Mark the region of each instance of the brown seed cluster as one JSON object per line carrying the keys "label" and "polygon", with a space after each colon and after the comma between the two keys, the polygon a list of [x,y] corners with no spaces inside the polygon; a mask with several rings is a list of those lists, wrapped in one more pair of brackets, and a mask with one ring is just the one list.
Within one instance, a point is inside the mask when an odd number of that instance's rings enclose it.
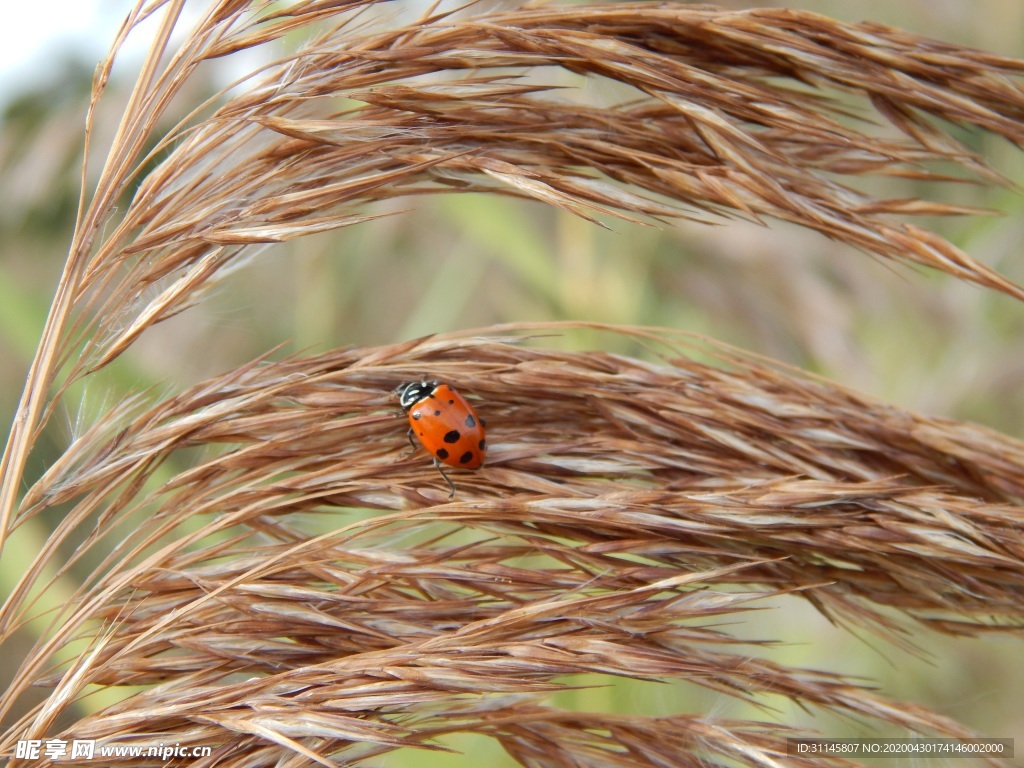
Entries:
{"label": "brown seed cluster", "polygon": [[[207,382],[147,409],[131,405],[83,448],[61,478],[44,481],[26,498],[27,514],[59,502],[72,508],[53,544],[102,523],[66,564],[75,566],[108,552],[62,615],[58,642],[83,633],[99,619],[105,628],[68,676],[24,668],[7,701],[32,682],[155,686],[68,728],[67,736],[139,742],[155,731],[167,742],[226,744],[209,765],[261,765],[290,751],[351,761],[458,730],[488,734],[526,761],[548,737],[628,766],[685,748],[694,755],[784,755],[786,730],[705,717],[660,719],[563,712],[544,704],[564,676],[582,673],[694,682],[745,699],[778,694],[811,706],[873,718],[917,732],[968,735],[965,729],[917,706],[893,703],[831,674],[782,667],[708,620],[742,611],[780,592],[801,594],[837,622],[867,626],[900,642],[890,608],[943,631],[968,633],[1019,624],[1024,612],[1024,547],[1019,540],[1024,445],[975,427],[916,415],[729,350],[667,331],[604,328],[662,352],[650,362],[603,353],[570,353],[513,343],[513,334],[553,333],[569,326],[541,325],[423,339],[400,345],[260,363]],[[452,504],[429,462],[407,454],[406,421],[390,395],[396,384],[427,368],[472,396],[489,420],[489,463],[477,473],[457,473],[459,494]],[[67,703],[54,703],[8,733],[51,729]],[[153,485],[154,475],[200,445],[207,456]],[[24,616],[26,594],[15,594],[6,620]],[[717,355],[718,366],[695,362],[694,353]],[[24,588],[41,579],[44,557]],[[368,507],[387,511],[368,517],[355,510]]]}
{"label": "brown seed cluster", "polygon": [[[785,757],[786,727],[704,716],[648,717],[560,711],[547,698],[575,674],[696,682],[716,692],[758,702],[767,694],[915,732],[966,736],[966,728],[912,704],[896,703],[830,673],[785,667],[758,656],[758,641],[740,645],[721,622],[775,594],[800,594],[836,623],[864,626],[900,643],[908,625],[964,634],[1019,630],[1024,612],[1024,445],[970,424],[923,417],[722,347],[659,329],[591,328],[633,341],[635,355],[556,351],[526,339],[572,326],[520,325],[250,364],[177,393],[122,396],[33,480],[25,479],[42,428],[67,404],[71,385],[113,361],[153,325],[186,309],[259,247],[372,219],[368,204],[409,195],[472,191],[531,197],[591,218],[607,213],[631,220],[726,216],[790,221],[884,257],[924,264],[1022,299],[1024,290],[901,216],[970,213],[953,204],[873,197],[850,181],[859,176],[944,180],[938,162],[989,183],[1004,181],[942,128],[942,121],[1024,141],[1024,63],[866,23],[850,26],[806,12],[642,3],[433,12],[405,26],[370,21],[371,4],[360,0],[260,3],[233,0],[214,4],[172,53],[180,3],[137,4],[122,34],[149,20],[156,33],[116,134],[84,193],[77,230],[1,466],[0,541],[29,521],[54,519],[54,529],[0,609],[0,644],[9,650],[37,617],[41,593],[57,605],[0,697],[0,756],[10,757],[19,738],[95,738],[119,744],[217,745],[192,766],[351,765],[401,747],[436,748],[434,739],[457,731],[489,735],[525,765],[773,765]],[[478,473],[460,473],[454,503],[423,456],[404,456],[406,425],[389,392],[426,374],[457,386],[488,421],[488,462]],[[186,84],[202,63],[287,36],[307,41],[234,91],[178,115]],[[555,72],[615,81],[630,97],[606,106],[566,98]],[[93,687],[104,692],[140,689],[84,717],[76,705]],[[113,55],[98,70],[91,115],[100,110]],[[895,129],[886,139],[854,116],[859,109]],[[156,126],[171,117],[177,128],[157,136]],[[788,765],[845,765],[793,758]]]}

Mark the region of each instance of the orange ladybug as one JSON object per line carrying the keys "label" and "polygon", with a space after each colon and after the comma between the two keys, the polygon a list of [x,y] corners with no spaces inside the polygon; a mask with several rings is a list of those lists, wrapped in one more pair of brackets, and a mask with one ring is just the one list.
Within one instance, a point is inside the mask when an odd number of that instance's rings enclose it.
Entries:
{"label": "orange ladybug", "polygon": [[455,486],[440,465],[476,470],[483,465],[486,453],[485,424],[465,398],[449,385],[438,381],[405,382],[395,391],[400,404],[408,416],[410,425],[408,436],[414,451],[413,434],[434,458],[434,463],[451,490],[449,501],[455,496]]}

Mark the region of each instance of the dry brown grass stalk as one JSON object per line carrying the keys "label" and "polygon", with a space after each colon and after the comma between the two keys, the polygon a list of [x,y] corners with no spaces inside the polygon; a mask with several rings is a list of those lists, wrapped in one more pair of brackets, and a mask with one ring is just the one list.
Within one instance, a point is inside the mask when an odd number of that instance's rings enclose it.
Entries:
{"label": "dry brown grass stalk", "polygon": [[[755,702],[771,695],[917,732],[967,736],[966,728],[917,706],[893,702],[832,674],[784,667],[757,656],[762,640],[741,642],[713,622],[779,594],[799,593],[837,623],[868,627],[909,646],[906,618],[947,633],[1018,630],[1024,613],[1024,547],[1021,543],[1024,445],[969,424],[922,417],[764,361],[667,331],[605,328],[659,349],[660,361],[533,348],[519,337],[560,331],[561,326],[518,326],[254,363],[174,394],[129,397],[79,433],[60,458],[18,498],[33,443],[74,382],[112,362],[152,325],[187,308],[226,271],[263,245],[367,220],[365,204],[409,194],[479,190],[531,197],[589,217],[602,213],[645,220],[707,214],[786,219],[884,257],[917,262],[1023,299],[1023,290],[936,236],[894,217],[968,212],[954,205],[872,197],[836,180],[857,174],[942,180],[928,168],[949,161],[988,182],[1001,180],[934,118],[1024,141],[1024,63],[869,24],[846,25],[804,11],[741,11],[643,3],[438,13],[399,27],[364,22],[365,2],[214,3],[176,54],[166,48],[183,6],[170,0],[137,7],[125,28],[163,13],[118,133],[80,213],[77,232],[3,460],[0,537],[43,515],[64,512],[52,535],[0,610],[0,643],[9,643],[37,612],[38,591],[70,571],[88,574],[20,665],[1,701],[0,755],[18,739],[62,737],[218,745],[204,765],[243,766],[354,762],[459,731],[489,734],[526,765],[702,765],[719,758],[750,765],[843,765],[785,757],[785,727],[694,716],[656,718],[558,711],[544,697],[577,672],[694,683]],[[453,504],[423,455],[404,456],[405,430],[389,391],[428,372],[480,397],[492,447],[485,470],[455,477],[460,493]],[[195,109],[164,137],[153,133],[198,65],[297,31],[313,36],[306,45],[256,74],[238,94]],[[563,99],[547,67],[627,85],[634,97],[603,108]],[[74,705],[91,687],[145,686],[122,702],[82,718]],[[850,115],[868,107],[898,130],[882,139]],[[369,520],[339,515],[351,507],[390,511]],[[93,106],[98,109],[112,59],[99,71]],[[88,649],[65,666],[58,653],[77,643]],[[32,685],[48,687],[41,704],[23,705]],[[115,217],[116,202],[137,183],[130,205]]]}
{"label": "dry brown grass stalk", "polygon": [[[660,752],[685,765],[699,754],[746,754],[747,765],[765,765],[784,748],[785,732],[709,718],[648,719],[564,713],[542,705],[564,676],[587,672],[651,679],[683,679],[753,701],[770,694],[916,731],[968,736],[966,729],[922,708],[891,702],[827,673],[788,669],[756,656],[757,641],[741,642],[711,622],[780,591],[801,593],[837,622],[871,626],[899,642],[905,629],[888,608],[941,630],[965,633],[1018,627],[1024,612],[1024,547],[1020,540],[1023,445],[975,426],[918,416],[747,356],[669,332],[633,331],[665,357],[653,364],[605,353],[558,352],[513,342],[516,335],[558,331],[544,324],[254,364],[147,407],[135,402],[68,452],[73,459],[42,480],[24,500],[26,516],[58,503],[72,508],[49,544],[57,549],[82,529],[94,533],[68,560],[99,563],[56,621],[53,638],[30,654],[4,703],[9,708],[28,685],[41,679],[61,692],[9,729],[7,739],[55,732],[61,716],[87,685],[154,685],[120,705],[74,723],[63,735],[141,744],[157,732],[165,742],[221,745],[210,765],[266,765],[289,751],[333,755],[347,763],[458,730],[489,734],[526,760],[546,734],[569,753],[602,753],[607,765],[649,765]],[[457,474],[458,498],[447,505],[445,485],[422,455],[406,456],[405,427],[389,390],[428,369],[479,397],[493,447],[484,471]],[[45,666],[52,650],[90,631],[97,619],[106,627],[71,671],[56,674]],[[25,619],[40,572],[28,572],[2,617],[8,631]],[[197,445],[210,449],[205,458],[154,485],[153,477]],[[400,511],[346,524],[334,511],[352,506]],[[693,361],[693,348],[720,360],[713,366]]]}

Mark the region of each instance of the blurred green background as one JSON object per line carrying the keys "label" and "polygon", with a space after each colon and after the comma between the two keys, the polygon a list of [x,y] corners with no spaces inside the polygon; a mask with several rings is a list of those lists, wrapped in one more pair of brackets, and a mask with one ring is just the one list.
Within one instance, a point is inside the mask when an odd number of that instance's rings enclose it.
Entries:
{"label": "blurred green background", "polygon": [[[737,221],[714,227],[685,223],[658,229],[609,220],[610,232],[536,203],[467,194],[394,200],[373,212],[408,210],[400,215],[272,248],[221,286],[207,301],[146,334],[117,368],[116,393],[94,394],[99,401],[157,384],[179,387],[243,363],[282,341],[290,351],[386,343],[424,334],[505,322],[564,319],[664,326],[697,332],[793,364],[908,408],[933,415],[973,420],[1024,439],[1024,307],[1011,299],[929,272],[888,264],[793,226],[758,227]],[[0,124],[0,420],[9,425],[60,271],[74,222],[85,109],[94,63],[63,49],[60,75],[6,101]],[[735,629],[740,636],[786,640],[769,655],[788,664],[844,672],[874,681],[887,693],[928,705],[991,736],[1017,736],[1024,751],[1024,667],[1019,639],[954,640],[913,631],[932,658],[914,658],[875,639],[835,630],[801,601],[774,600],[778,610],[756,612]],[[850,21],[869,19],[1006,55],[1024,56],[1024,4],[1016,0],[757,3],[806,9]],[[934,197],[997,209],[1001,216],[925,222],[975,257],[1023,284],[1024,193],[963,185],[941,189],[908,183],[883,194]],[[661,714],[683,711],[742,717],[776,716],[788,723],[808,723],[807,716],[780,701],[778,713],[759,713],[719,695],[686,686],[600,681],[603,687],[557,695],[555,703],[573,708]],[[388,766],[507,765],[500,749],[481,740],[454,738],[448,741],[466,756],[399,752],[378,762]],[[1024,183],[1024,154],[993,137],[977,135],[969,141],[999,172]],[[79,415],[71,410],[51,423],[29,470],[33,477],[61,451]],[[6,549],[0,568],[0,591],[6,592],[32,550]],[[114,128],[116,95],[100,115],[94,147],[102,147]],[[819,720],[818,726],[832,734],[847,733],[850,724]],[[196,94],[216,91],[218,74],[212,70]],[[584,346],[609,342],[580,332],[571,342]],[[580,98],[600,98],[595,85],[586,85]],[[109,30],[128,5],[118,1]],[[25,535],[46,536],[42,527]]]}

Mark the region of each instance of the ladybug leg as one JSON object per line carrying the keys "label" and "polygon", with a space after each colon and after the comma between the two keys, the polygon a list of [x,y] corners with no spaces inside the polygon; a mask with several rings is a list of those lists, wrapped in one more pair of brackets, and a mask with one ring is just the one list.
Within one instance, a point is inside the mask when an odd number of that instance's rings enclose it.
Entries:
{"label": "ladybug leg", "polygon": [[450,488],[450,493],[448,500],[450,501],[454,498],[456,490],[455,486],[443,469],[440,463],[437,459],[434,459],[434,464]]}
{"label": "ladybug leg", "polygon": [[407,432],[407,437],[411,446],[411,450],[407,453],[403,454],[403,458],[410,456],[416,452],[417,447],[413,439],[414,433],[413,429],[409,428]]}

